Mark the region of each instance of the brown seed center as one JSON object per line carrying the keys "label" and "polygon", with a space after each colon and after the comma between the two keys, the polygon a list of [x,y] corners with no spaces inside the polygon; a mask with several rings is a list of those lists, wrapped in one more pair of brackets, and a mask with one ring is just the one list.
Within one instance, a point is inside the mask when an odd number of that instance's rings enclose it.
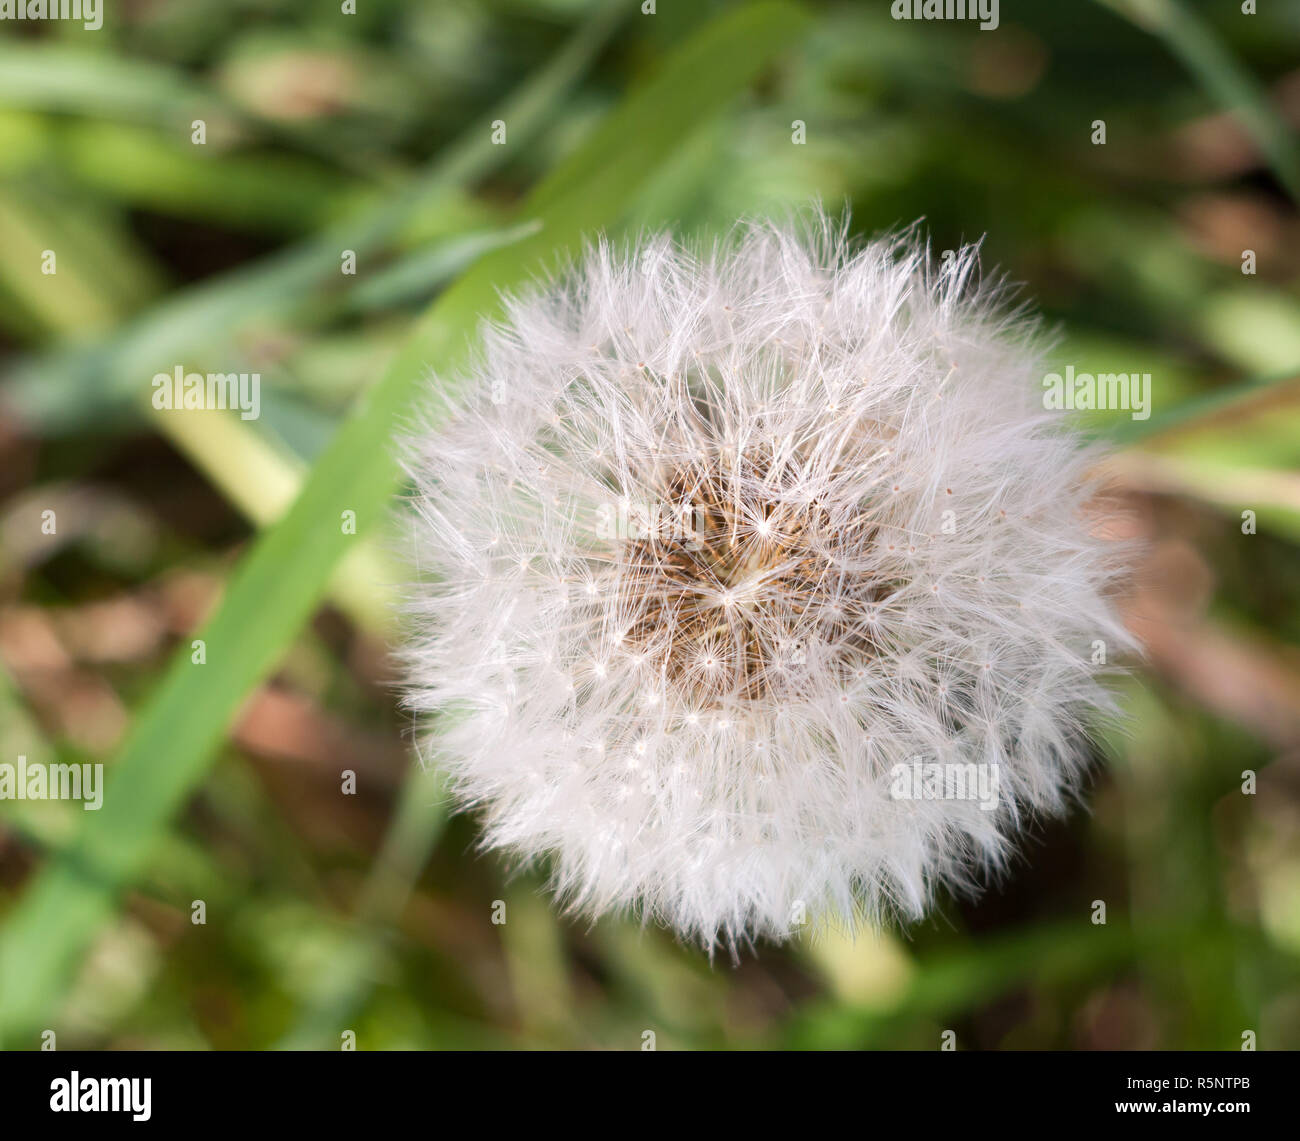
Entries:
{"label": "brown seed center", "polygon": [[[795,459],[779,461],[767,450],[747,454],[714,456],[653,474],[643,485],[656,491],[662,507],[646,514],[652,523],[622,545],[619,576],[620,610],[630,621],[623,639],[696,705],[797,694],[811,666],[831,656],[841,666],[870,654],[875,605],[887,592],[882,584],[856,579],[844,569],[844,521],[834,520],[822,502],[799,500],[799,489],[805,485]],[[859,518],[852,526],[869,532],[857,538],[865,541],[875,530]]]}

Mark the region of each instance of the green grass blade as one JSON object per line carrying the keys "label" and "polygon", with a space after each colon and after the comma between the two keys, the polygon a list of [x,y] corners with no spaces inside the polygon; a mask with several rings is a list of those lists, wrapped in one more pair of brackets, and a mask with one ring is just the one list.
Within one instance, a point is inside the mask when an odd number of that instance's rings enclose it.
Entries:
{"label": "green grass blade", "polygon": [[90,816],[71,852],[42,871],[22,898],[0,939],[0,1034],[7,1045],[21,1045],[43,1019],[53,1018],[55,1002],[97,929],[112,914],[117,893],[137,876],[168,821],[203,777],[220,746],[223,732],[248,692],[270,671],[314,608],[337,564],[356,540],[340,527],[343,511],[353,511],[359,534],[382,520],[401,481],[390,442],[394,429],[410,409],[430,365],[448,373],[463,362],[481,317],[499,312],[499,288],[523,285],[543,263],[576,248],[586,233],[616,223],[635,190],[707,117],[722,110],[805,26],[801,12],[783,3],[758,3],[721,14],[674,52],[659,73],[628,98],[521,210],[519,221],[539,220],[539,232],[511,247],[491,252],[438,299],[409,343],[330,444],[289,512],[260,539],[233,576],[217,612],[201,634],[207,645],[207,665],[191,666],[188,648],[173,664],[156,695],[140,716],[116,764],[102,810]]}
{"label": "green grass blade", "polygon": [[321,980],[290,1031],[277,1044],[278,1049],[299,1050],[327,1048],[358,1013],[378,974],[377,965],[384,950],[387,936],[440,838],[446,819],[446,804],[439,772],[416,765],[407,776],[384,842],[369,873],[354,914],[354,928],[342,963]]}
{"label": "green grass blade", "polygon": [[1286,123],[1275,113],[1257,82],[1239,63],[1205,24],[1177,0],[1098,0],[1164,41],[1170,50],[1220,104],[1236,115],[1254,140],[1293,200],[1300,204],[1300,152]]}
{"label": "green grass blade", "polygon": [[489,173],[513,149],[492,145],[488,124],[497,117],[508,123],[515,146],[543,129],[555,106],[624,17],[625,7],[616,0],[595,11],[558,54],[441,154],[406,187],[352,218],[269,256],[183,290],[103,342],[43,356],[13,371],[6,395],[22,418],[48,428],[70,422],[81,423],[104,407],[127,402],[144,378],[168,369],[202,348],[225,345],[243,325],[300,302],[304,295],[338,278],[340,250],[353,249],[362,261],[396,234],[420,208]]}
{"label": "green grass blade", "polygon": [[0,43],[0,105],[116,118],[187,131],[192,118],[207,117],[216,112],[228,118],[233,115],[222,98],[187,80],[182,73],[166,66],[119,58],[100,52],[83,51],[60,44],[12,42]]}

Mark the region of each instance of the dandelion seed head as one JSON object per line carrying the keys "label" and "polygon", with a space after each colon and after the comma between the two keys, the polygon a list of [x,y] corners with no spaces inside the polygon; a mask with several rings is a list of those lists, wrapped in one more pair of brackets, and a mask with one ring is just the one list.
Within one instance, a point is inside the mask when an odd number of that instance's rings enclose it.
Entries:
{"label": "dandelion seed head", "polygon": [[[511,301],[464,383],[430,391],[431,426],[411,437],[412,531],[422,578],[409,609],[408,696],[462,805],[481,810],[486,844],[550,864],[557,893],[578,912],[635,911],[709,947],[791,935],[795,914],[869,924],[922,915],[939,887],[970,891],[1001,866],[1025,818],[1064,807],[1086,762],[1086,721],[1112,707],[1089,648],[1098,637],[1121,651],[1131,645],[1109,601],[1125,561],[1089,524],[1091,453],[1039,402],[1041,365],[1033,326],[977,275],[977,250],[964,247],[938,269],[913,232],[855,247],[841,228],[820,215],[796,225],[752,225],[709,248],[652,235],[621,251],[603,240],[561,276]],[[1001,799],[992,812],[967,799],[899,800],[890,789],[895,769],[920,757],[999,766]]]}

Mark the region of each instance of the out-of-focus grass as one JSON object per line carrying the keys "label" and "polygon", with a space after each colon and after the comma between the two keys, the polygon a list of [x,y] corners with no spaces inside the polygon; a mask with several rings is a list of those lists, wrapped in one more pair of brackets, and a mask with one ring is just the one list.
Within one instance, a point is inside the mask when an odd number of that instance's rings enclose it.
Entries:
{"label": "out-of-focus grass", "polygon": [[[491,2],[467,6],[370,0],[356,19],[289,0],[262,0],[254,17],[212,0],[134,9],[101,34],[0,30],[0,338],[10,355],[0,409],[0,755],[109,760],[115,807],[92,820],[66,805],[0,806],[0,1020],[17,1046],[48,1024],[66,1045],[331,1046],[350,1027],[364,1046],[613,1045],[753,1045],[934,1047],[945,1028],[964,1046],[1235,1046],[1253,1028],[1263,1047],[1300,1044],[1300,812],[1294,790],[1300,597],[1296,368],[1300,363],[1294,122],[1296,24],[1274,9],[1249,18],[1192,3],[1045,5],[1003,0],[1000,30],[889,20],[887,4],[813,3],[805,33],[782,7],[664,5]],[[852,205],[857,230],[925,219],[936,250],[986,232],[986,256],[1027,285],[1063,335],[1053,364],[1153,374],[1151,420],[1097,413],[1091,428],[1125,448],[1116,465],[1150,514],[1156,585],[1136,603],[1159,638],[1084,814],[1041,830],[1019,866],[977,906],[948,900],[933,921],[873,943],[767,950],[733,967],[616,920],[590,930],[555,916],[533,876],[506,883],[499,863],[472,857],[473,822],[443,819],[438,790],[374,758],[401,752],[402,729],[380,653],[391,569],[332,525],[345,507],[374,535],[397,480],[385,441],[423,368],[452,363],[496,293],[595,226],[666,224],[719,233],[740,213],[781,211],[815,196]],[[182,362],[187,369],[261,371],[262,420],[146,412],[149,377]],[[363,797],[338,796],[342,767],[362,773]],[[60,535],[40,536],[39,510],[58,502]],[[278,664],[274,674],[222,734],[243,695]],[[207,639],[208,665],[189,666],[191,638]],[[1243,769],[1260,774],[1256,796],[1240,795]],[[190,144],[192,119],[206,119],[209,143]],[[209,904],[207,926],[187,921],[196,898]],[[491,145],[492,120],[507,122],[509,145]],[[345,249],[357,251],[358,275],[339,274]],[[58,274],[40,273],[43,250],[57,250]],[[103,726],[132,723],[122,750]],[[1243,249],[1258,253],[1258,274],[1240,273]],[[1107,926],[1090,922],[1095,899],[1109,903]],[[1088,140],[1094,119],[1108,125],[1106,146]],[[325,590],[331,605],[299,634]]]}

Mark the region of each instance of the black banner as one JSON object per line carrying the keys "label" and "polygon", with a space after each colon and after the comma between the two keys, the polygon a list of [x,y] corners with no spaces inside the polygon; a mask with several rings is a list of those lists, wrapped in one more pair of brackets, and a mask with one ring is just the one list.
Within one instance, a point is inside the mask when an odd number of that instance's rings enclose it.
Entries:
{"label": "black banner", "polygon": [[497,1127],[516,1115],[532,1131],[548,1117],[615,1123],[649,1112],[677,1114],[687,1104],[726,1114],[729,1125],[750,1119],[770,1125],[776,1114],[810,1119],[852,1101],[863,1126],[910,1119],[916,1129],[1024,1120],[1023,1114],[1041,1111],[1033,1120],[1046,1129],[1108,1123],[1124,1118],[1185,1124],[1200,1120],[1222,1130],[1241,1118],[1256,1126],[1283,1119],[1295,1098],[1296,1055],[1279,1053],[970,1054],[956,1052],[840,1054],[800,1053],[660,1054],[425,1054],[340,1051],[328,1053],[10,1053],[0,1056],[0,1087],[7,1136],[24,1136],[23,1127],[69,1126],[95,1131],[111,1120],[134,1129],[233,1128],[272,1121],[335,1128],[406,1120],[436,1128],[443,1113],[488,1113]]}

